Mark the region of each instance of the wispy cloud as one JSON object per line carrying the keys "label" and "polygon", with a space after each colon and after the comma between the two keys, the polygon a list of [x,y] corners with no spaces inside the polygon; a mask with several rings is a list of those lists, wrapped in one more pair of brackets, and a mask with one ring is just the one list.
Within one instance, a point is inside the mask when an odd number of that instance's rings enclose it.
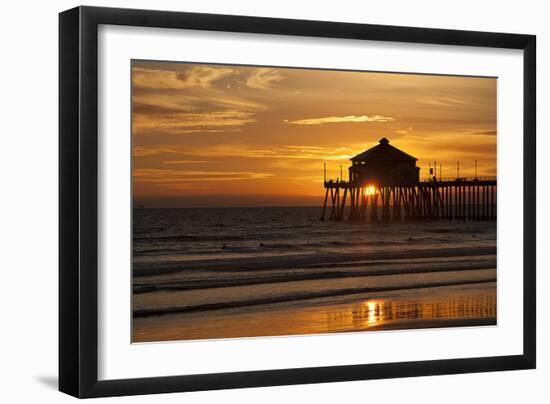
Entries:
{"label": "wispy cloud", "polygon": [[208,160],[193,160],[185,159],[183,160],[171,160],[163,161],[163,164],[171,165],[190,164],[202,164],[211,162]]}
{"label": "wispy cloud", "polygon": [[189,170],[157,169],[151,169],[144,168],[133,170],[133,176],[136,181],[143,182],[165,184],[189,182],[220,181],[229,181],[244,180],[263,179],[270,178],[274,174],[259,172],[237,171],[211,171]]}
{"label": "wispy cloud", "polygon": [[[216,67],[205,65],[197,65],[183,70],[171,69],[164,70],[146,67],[133,67],[133,135],[179,135],[199,133],[203,134],[239,132],[242,126],[256,122],[255,115],[266,109],[264,105],[243,95],[240,91],[227,91],[226,84],[227,80],[234,80],[239,76],[239,72],[227,67]],[[268,69],[263,73],[257,75],[257,86],[267,86],[279,77]]]}
{"label": "wispy cloud", "polygon": [[274,152],[278,158],[294,159],[319,160],[327,161],[332,160],[343,160],[348,159],[354,156],[349,147],[341,146],[328,147],[293,145],[286,146],[282,146],[274,150]]}
{"label": "wispy cloud", "polygon": [[143,133],[172,134],[207,133],[227,132],[229,129],[234,128],[255,122],[254,113],[235,110],[225,110],[223,111],[201,112],[192,112],[174,113],[166,115],[161,120],[156,116],[135,114],[133,122],[134,134]]}
{"label": "wispy cloud", "polygon": [[477,131],[471,132],[468,134],[475,135],[492,136],[496,136],[497,132],[496,130],[483,130],[481,131]]}
{"label": "wispy cloud", "polygon": [[168,156],[170,155],[183,157],[183,160],[177,157],[163,161],[167,164],[175,164],[187,162],[201,161],[205,162],[215,162],[224,159],[228,160],[233,158],[248,159],[272,159],[278,161],[283,159],[294,160],[331,161],[346,160],[363,150],[361,145],[354,149],[344,146],[322,147],[324,146],[293,145],[281,146],[270,148],[259,148],[232,146],[213,146],[206,149],[201,148],[197,149],[178,146],[150,147],[152,148],[140,147],[134,147],[134,157],[148,157],[162,154]]}
{"label": "wispy cloud", "polygon": [[378,115],[349,115],[345,116],[333,116],[317,118],[305,119],[291,121],[287,120],[283,121],[288,124],[303,125],[320,125],[330,123],[347,123],[382,122],[389,122],[394,121],[394,118],[386,116]]}
{"label": "wispy cloud", "polygon": [[283,79],[283,77],[278,70],[270,68],[260,68],[247,78],[246,83],[247,86],[254,89],[264,90],[272,88]]}
{"label": "wispy cloud", "polygon": [[395,133],[399,134],[404,135],[408,134],[414,130],[414,126],[412,125],[407,128],[400,129],[396,129],[395,132]]}
{"label": "wispy cloud", "polygon": [[419,97],[416,101],[420,103],[436,106],[457,106],[466,105],[470,103],[468,100],[460,98],[446,97]]}
{"label": "wispy cloud", "polygon": [[132,70],[132,80],[134,88],[158,89],[179,90],[194,87],[206,88],[212,83],[233,74],[235,70],[228,68],[215,68],[207,66],[195,66],[183,72],[177,72],[169,70],[153,69],[134,67]]}
{"label": "wispy cloud", "polygon": [[301,176],[293,177],[292,180],[295,183],[323,183],[323,178],[319,175],[314,175],[310,176]]}

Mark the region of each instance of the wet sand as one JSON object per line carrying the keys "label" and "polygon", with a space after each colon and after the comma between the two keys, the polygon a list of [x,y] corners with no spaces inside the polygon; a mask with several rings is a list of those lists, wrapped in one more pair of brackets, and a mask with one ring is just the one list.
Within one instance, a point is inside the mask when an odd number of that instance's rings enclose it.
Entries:
{"label": "wet sand", "polygon": [[299,308],[290,302],[196,312],[168,314],[159,316],[133,318],[133,342],[167,341],[293,335],[334,333],[356,331],[371,331],[468,326],[483,326],[496,325],[497,304],[496,299],[496,282],[486,282],[466,285],[458,285],[383,292],[361,293],[350,295],[304,301]]}

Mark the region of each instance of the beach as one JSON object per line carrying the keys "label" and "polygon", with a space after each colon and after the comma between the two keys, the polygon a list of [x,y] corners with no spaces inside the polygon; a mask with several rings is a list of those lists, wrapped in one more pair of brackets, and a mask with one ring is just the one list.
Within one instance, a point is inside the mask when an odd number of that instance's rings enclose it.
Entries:
{"label": "beach", "polygon": [[282,208],[135,209],[133,220],[133,342],[312,334],[356,331],[496,325],[496,223],[459,221],[396,223],[319,222],[320,209],[316,207]]}

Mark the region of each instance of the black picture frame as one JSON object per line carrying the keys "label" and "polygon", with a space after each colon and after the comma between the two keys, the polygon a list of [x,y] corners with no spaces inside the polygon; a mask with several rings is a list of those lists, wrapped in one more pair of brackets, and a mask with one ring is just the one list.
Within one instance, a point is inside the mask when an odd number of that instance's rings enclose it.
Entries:
{"label": "black picture frame", "polygon": [[[77,397],[97,397],[313,383],[525,369],[533,369],[536,365],[536,179],[535,175],[536,119],[536,36],[527,35],[358,24],[347,23],[158,11],[85,7],[78,7],[59,14],[59,284],[59,390]],[[523,112],[523,221],[523,354],[519,355],[356,365],[173,376],[99,381],[98,376],[98,130],[98,30],[99,24],[200,30],[399,42],[518,49],[523,50],[524,69]]]}

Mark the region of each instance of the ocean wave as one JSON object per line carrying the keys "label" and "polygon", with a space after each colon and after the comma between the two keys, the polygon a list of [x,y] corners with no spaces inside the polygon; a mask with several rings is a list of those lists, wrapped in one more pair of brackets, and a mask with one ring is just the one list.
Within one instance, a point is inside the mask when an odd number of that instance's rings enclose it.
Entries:
{"label": "ocean wave", "polygon": [[222,235],[218,234],[214,235],[169,235],[155,236],[150,234],[145,236],[135,236],[134,234],[133,241],[143,242],[144,241],[148,244],[157,242],[162,241],[164,242],[169,241],[186,241],[190,242],[197,241],[203,242],[204,241],[228,241],[245,240],[248,238],[240,235],[230,234],[232,235],[226,234]]}
{"label": "ocean wave", "polygon": [[[275,250],[285,250],[289,251],[341,247],[351,248],[356,247],[368,248],[370,246],[397,246],[409,244],[417,244],[435,241],[430,237],[424,237],[418,238],[409,237],[405,239],[366,241],[362,240],[350,241],[335,240],[331,239],[327,240],[313,240],[309,241],[301,239],[297,239],[295,243],[283,242],[269,242],[268,238],[248,239],[242,242],[239,240],[219,237],[216,243],[208,243],[198,239],[192,241],[201,242],[192,246],[185,243],[173,243],[175,244],[162,243],[156,246],[148,243],[134,244],[133,249],[134,257],[173,254],[185,254],[202,255],[211,254],[215,252],[226,252],[257,253],[258,251]],[[236,243],[231,243],[231,241],[240,241]]]}
{"label": "ocean wave", "polygon": [[434,249],[430,248],[392,251],[374,251],[358,253],[326,253],[268,256],[261,256],[217,259],[201,259],[189,261],[157,262],[146,262],[142,263],[134,262],[133,267],[133,276],[139,277],[144,276],[165,274],[196,270],[225,271],[237,271],[241,272],[308,267],[323,265],[329,269],[332,265],[370,260],[372,261],[414,258],[461,257],[496,254],[496,247],[469,247],[440,248]]}
{"label": "ocean wave", "polygon": [[488,263],[487,261],[469,261],[468,263],[458,262],[461,266],[457,266],[457,262],[452,262],[438,266],[379,268],[370,268],[369,270],[357,271],[342,271],[326,270],[326,268],[319,272],[283,274],[253,277],[206,279],[165,282],[158,282],[154,284],[142,284],[134,285],[133,290],[133,294],[152,293],[162,291],[180,291],[256,285],[276,283],[284,283],[309,280],[338,279],[409,274],[436,273],[492,269],[496,269],[496,261]]}

